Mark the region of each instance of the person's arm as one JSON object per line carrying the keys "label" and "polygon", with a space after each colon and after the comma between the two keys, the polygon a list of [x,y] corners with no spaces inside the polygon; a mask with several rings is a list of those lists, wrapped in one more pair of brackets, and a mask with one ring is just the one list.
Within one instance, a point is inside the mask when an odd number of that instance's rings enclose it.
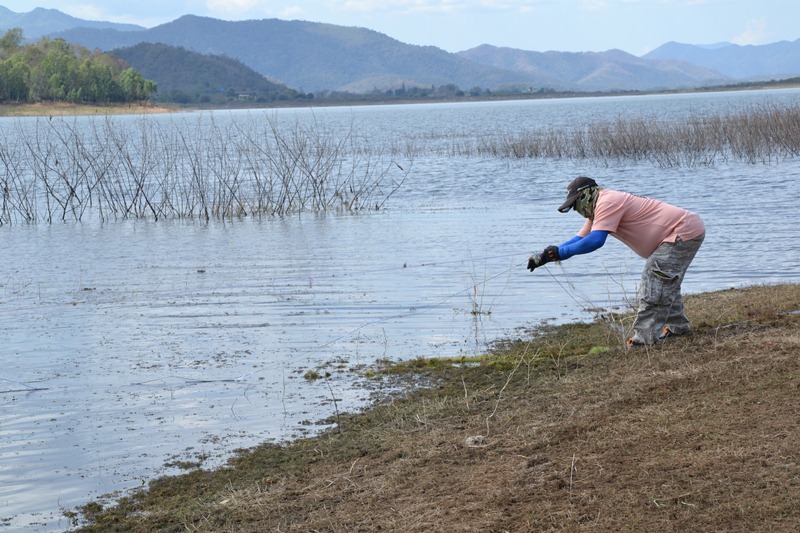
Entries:
{"label": "person's arm", "polygon": [[563,246],[567,246],[573,244],[582,239],[584,238],[579,235],[575,235],[575,236],[567,241],[566,241],[560,245],[559,246],[559,247]]}
{"label": "person's arm", "polygon": [[564,260],[576,255],[584,254],[592,252],[602,247],[605,243],[609,232],[600,230],[593,230],[586,236],[582,238],[577,236],[564,243],[558,247],[558,253],[560,260]]}

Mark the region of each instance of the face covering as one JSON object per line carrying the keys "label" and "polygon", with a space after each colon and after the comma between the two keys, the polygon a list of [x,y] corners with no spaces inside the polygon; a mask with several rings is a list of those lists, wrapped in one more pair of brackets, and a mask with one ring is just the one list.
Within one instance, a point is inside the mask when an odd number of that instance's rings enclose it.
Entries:
{"label": "face covering", "polygon": [[594,216],[594,211],[596,202],[599,192],[600,187],[594,186],[585,189],[581,191],[574,205],[574,209],[585,218],[592,220]]}

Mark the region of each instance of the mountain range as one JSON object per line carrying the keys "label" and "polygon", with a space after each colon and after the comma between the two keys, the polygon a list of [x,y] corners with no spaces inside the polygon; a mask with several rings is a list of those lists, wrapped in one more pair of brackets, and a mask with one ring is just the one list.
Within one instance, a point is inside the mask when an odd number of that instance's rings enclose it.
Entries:
{"label": "mountain range", "polygon": [[38,7],[27,13],[16,13],[3,6],[0,6],[0,32],[5,32],[10,29],[17,27],[22,28],[27,38],[37,40],[41,37],[76,27],[80,27],[104,29],[113,29],[121,31],[140,31],[146,28],[136,25],[97,21],[90,21],[76,18],[53,9],[47,9]]}
{"label": "mountain range", "polygon": [[[298,90],[311,92],[342,91],[364,93],[410,87],[428,87],[452,84],[466,90],[476,88],[498,91],[571,91],[590,92],[683,89],[751,81],[800,77],[800,40],[757,46],[741,46],[727,43],[711,46],[668,43],[639,58],[618,49],[601,52],[538,52],[484,45],[457,53],[450,53],[435,47],[406,44],[370,29],[311,22],[274,19],[231,21],[188,15],[150,29],[132,25],[80,20],[55,10],[38,8],[28,13],[18,14],[0,6],[0,31],[20,26],[28,39],[59,38],[93,49],[107,51],[132,47],[141,43],[160,43],[202,54],[232,58],[272,81]],[[130,64],[139,70],[144,65]]]}
{"label": "mountain range", "polygon": [[735,80],[749,80],[782,79],[796,77],[800,74],[800,39],[791,42],[783,41],[759,46],[751,45],[745,46],[727,43],[723,43],[712,46],[696,46],[674,42],[665,44],[642,57],[646,59],[675,59],[687,61],[722,73]]}

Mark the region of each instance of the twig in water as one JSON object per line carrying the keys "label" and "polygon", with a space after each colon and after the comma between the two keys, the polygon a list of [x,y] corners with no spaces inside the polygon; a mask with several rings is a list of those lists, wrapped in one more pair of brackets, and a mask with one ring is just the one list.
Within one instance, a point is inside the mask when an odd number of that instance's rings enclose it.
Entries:
{"label": "twig in water", "polygon": [[18,385],[26,388],[22,389],[4,390],[0,391],[0,394],[12,393],[21,392],[31,392],[48,390],[50,388],[44,387],[33,387],[24,383],[12,380],[5,378],[0,378],[0,380]]}
{"label": "twig in water", "polygon": [[326,377],[325,382],[328,387],[331,394],[331,399],[334,405],[335,410],[335,414],[337,422],[337,428],[340,433],[341,431],[340,414],[339,414],[337,398],[335,396],[329,381]]}

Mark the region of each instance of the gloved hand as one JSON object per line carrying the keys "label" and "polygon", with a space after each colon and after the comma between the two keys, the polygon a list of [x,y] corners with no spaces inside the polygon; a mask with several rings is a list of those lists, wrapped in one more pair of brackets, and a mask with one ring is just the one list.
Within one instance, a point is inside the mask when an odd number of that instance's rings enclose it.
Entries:
{"label": "gloved hand", "polygon": [[545,248],[543,252],[531,256],[528,261],[526,268],[532,272],[537,268],[553,261],[559,261],[560,257],[557,246],[552,245]]}
{"label": "gloved hand", "polygon": [[558,247],[554,245],[549,245],[551,246],[546,247],[542,253],[542,256],[547,258],[549,262],[550,261],[560,261],[560,257]]}

